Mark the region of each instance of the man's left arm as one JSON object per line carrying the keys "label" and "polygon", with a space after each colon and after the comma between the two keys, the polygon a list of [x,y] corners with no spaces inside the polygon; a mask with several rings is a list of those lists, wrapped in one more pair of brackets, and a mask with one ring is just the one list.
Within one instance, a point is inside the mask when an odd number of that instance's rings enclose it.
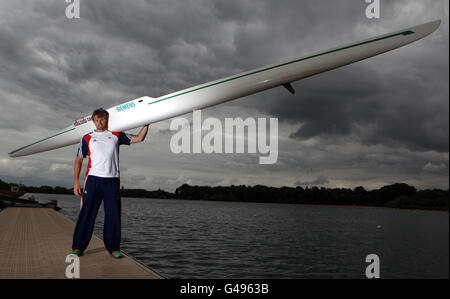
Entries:
{"label": "man's left arm", "polygon": [[149,125],[144,125],[146,126],[143,126],[137,135],[132,135],[130,142],[130,144],[137,143],[144,141],[146,137],[148,130]]}

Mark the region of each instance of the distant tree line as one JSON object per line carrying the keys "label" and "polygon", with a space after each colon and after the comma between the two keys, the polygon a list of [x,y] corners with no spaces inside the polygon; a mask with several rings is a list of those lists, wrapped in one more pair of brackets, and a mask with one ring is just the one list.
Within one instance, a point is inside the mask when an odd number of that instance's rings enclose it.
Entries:
{"label": "distant tree line", "polygon": [[[73,194],[73,189],[59,186],[54,187],[45,185],[38,187],[28,186],[5,182],[0,179],[0,190],[10,190],[12,186],[19,186],[21,192],[32,193],[57,194]],[[149,191],[142,189],[125,189],[123,186],[121,189],[121,195],[124,197],[130,197],[153,198],[162,198],[160,199],[174,198],[174,193],[167,192],[163,190],[159,189],[154,191]]]}
{"label": "distant tree line", "polygon": [[342,188],[294,187],[283,187],[279,188],[260,185],[252,186],[245,186],[245,185],[221,187],[197,186],[192,186],[185,184],[176,189],[175,193],[175,197],[180,199],[203,200],[236,201],[278,203],[307,204],[348,205],[389,207],[396,208],[433,209],[448,210],[449,200],[449,195],[448,191],[436,189],[430,190],[417,191],[415,187],[402,183],[397,183],[385,186],[379,189],[368,191],[362,186],[357,187],[354,189]]}
{"label": "distant tree line", "polygon": [[150,198],[171,199],[175,198],[174,197],[174,193],[167,192],[163,190],[159,189],[154,191],[148,191],[144,189],[126,189],[122,186],[121,192],[121,196],[125,197],[129,197]]}
{"label": "distant tree line", "polygon": [[[402,183],[387,185],[375,190],[367,190],[361,186],[351,189],[347,188],[301,187],[270,187],[261,185],[249,186],[244,185],[220,186],[192,186],[184,184],[176,189],[174,193],[164,191],[160,189],[152,191],[141,189],[129,189],[121,188],[121,196],[128,197],[195,200],[256,202],[277,203],[306,204],[372,206],[398,208],[421,209],[431,209],[448,210],[449,202],[449,191],[437,189],[417,191],[415,187]],[[23,192],[34,193],[61,194],[73,194],[72,188],[44,186],[32,187],[20,185]],[[0,189],[10,190],[12,184],[6,183],[0,180]]]}

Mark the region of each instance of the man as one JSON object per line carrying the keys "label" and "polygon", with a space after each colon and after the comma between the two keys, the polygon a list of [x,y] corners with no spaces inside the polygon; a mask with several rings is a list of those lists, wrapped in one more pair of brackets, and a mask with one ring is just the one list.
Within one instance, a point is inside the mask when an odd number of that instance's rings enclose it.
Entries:
{"label": "man", "polygon": [[[93,111],[92,119],[97,129],[85,135],[81,139],[74,165],[74,186],[73,191],[75,195],[81,197],[81,208],[75,228],[73,237],[72,254],[81,256],[88,245],[92,236],[96,216],[102,200],[104,201],[104,209],[105,215],[104,224],[103,239],[106,249],[113,257],[118,258],[122,257],[120,250],[121,228],[121,210],[119,160],[119,146],[123,144],[129,145],[133,143],[138,143],[144,141],[148,131],[148,125],[144,126],[137,135],[126,134],[123,132],[112,132],[108,131],[108,125],[109,113],[105,110],[101,108]],[[79,183],[79,177],[82,166],[83,160],[88,155],[89,159],[82,195]]]}

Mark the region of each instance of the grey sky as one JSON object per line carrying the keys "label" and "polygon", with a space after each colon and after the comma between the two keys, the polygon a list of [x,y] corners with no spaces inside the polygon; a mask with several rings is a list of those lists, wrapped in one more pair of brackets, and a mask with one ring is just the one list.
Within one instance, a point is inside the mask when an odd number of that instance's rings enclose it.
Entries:
{"label": "grey sky", "polygon": [[[172,154],[169,147],[172,132],[168,131],[170,120],[151,125],[146,142],[121,149],[121,182],[127,188],[163,189],[170,191],[184,183],[203,185],[260,184],[275,186],[315,185],[329,187],[355,187],[361,185],[370,189],[394,182],[405,182],[420,188],[448,188],[449,160],[449,121],[448,0],[425,0],[381,1],[381,19],[373,20],[365,18],[365,0],[315,1],[260,0],[248,1],[185,1],[92,1],[80,0],[81,19],[66,19],[65,12],[67,4],[63,1],[0,1],[0,91],[2,104],[0,125],[3,141],[0,145],[0,179],[32,185],[72,186],[73,164],[76,146],[14,159],[6,156],[11,150],[48,136],[98,107],[109,107],[143,95],[155,97],[251,69],[438,19],[443,20],[440,28],[430,36],[413,44],[373,58],[293,83],[297,93],[292,95],[280,87],[203,110],[202,119],[209,117],[277,117],[279,122],[279,151],[277,164],[260,166],[257,154]],[[191,114],[183,116],[193,120]]]}

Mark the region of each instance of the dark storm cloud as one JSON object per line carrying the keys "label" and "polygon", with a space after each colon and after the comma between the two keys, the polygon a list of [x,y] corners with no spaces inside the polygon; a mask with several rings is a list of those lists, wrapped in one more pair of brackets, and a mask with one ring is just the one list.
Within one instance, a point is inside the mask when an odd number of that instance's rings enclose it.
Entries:
{"label": "dark storm cloud", "polygon": [[346,68],[334,71],[304,80],[293,85],[297,91],[296,95],[292,96],[282,89],[278,90],[275,97],[260,107],[263,111],[278,117],[282,121],[293,123],[300,123],[298,130],[292,133],[291,138],[305,139],[317,136],[358,134],[362,143],[373,144],[381,143],[393,146],[403,146],[412,150],[435,150],[441,152],[448,152],[448,86],[435,80],[441,76],[445,82],[449,78],[444,72],[437,74],[440,66],[436,65],[434,72],[423,73],[413,68],[406,72],[400,71],[383,74],[364,65],[354,65]]}

